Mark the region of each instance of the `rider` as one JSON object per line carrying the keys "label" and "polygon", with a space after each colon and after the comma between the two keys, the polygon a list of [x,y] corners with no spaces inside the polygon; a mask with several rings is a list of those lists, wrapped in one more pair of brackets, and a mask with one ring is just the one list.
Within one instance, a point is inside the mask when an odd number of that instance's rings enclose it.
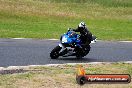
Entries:
{"label": "rider", "polygon": [[86,47],[87,50],[87,48],[91,42],[92,38],[92,34],[88,29],[86,26],[87,25],[83,22],[80,22],[77,29],[73,29],[73,31],[78,32],[80,32],[80,38],[82,42],[81,47],[80,48],[82,52],[83,52]]}
{"label": "rider", "polygon": [[77,29],[73,29],[73,31],[78,32],[80,32],[81,35],[80,38],[84,46],[85,45],[89,45],[91,42],[92,38],[92,34],[88,29],[86,26],[87,25],[83,22],[80,22]]}

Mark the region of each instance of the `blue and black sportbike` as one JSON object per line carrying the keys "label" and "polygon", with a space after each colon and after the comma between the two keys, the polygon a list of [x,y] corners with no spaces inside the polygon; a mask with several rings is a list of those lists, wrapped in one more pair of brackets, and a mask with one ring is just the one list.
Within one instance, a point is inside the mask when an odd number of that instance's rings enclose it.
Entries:
{"label": "blue and black sportbike", "polygon": [[[51,52],[50,55],[51,59],[56,59],[60,56],[66,57],[71,56],[76,56],[77,58],[81,58],[85,56],[89,53],[90,49],[90,45],[84,49],[83,48],[84,52],[80,52],[79,48],[81,48],[82,40],[81,42],[80,35],[73,31],[68,29],[68,32],[63,34],[60,39],[60,44],[55,47]],[[96,38],[94,35],[92,41],[95,42],[96,42]]]}

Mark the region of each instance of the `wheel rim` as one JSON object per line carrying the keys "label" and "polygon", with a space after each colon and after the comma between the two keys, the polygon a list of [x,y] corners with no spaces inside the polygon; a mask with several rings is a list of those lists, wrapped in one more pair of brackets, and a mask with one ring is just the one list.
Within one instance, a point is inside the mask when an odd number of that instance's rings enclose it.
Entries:
{"label": "wheel rim", "polygon": [[52,52],[52,58],[54,58],[58,57],[58,52],[54,52],[53,54]]}

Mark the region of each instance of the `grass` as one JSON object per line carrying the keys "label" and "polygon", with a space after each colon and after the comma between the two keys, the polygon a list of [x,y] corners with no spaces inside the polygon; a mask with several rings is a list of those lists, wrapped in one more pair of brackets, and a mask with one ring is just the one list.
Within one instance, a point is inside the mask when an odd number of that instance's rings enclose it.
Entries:
{"label": "grass", "polygon": [[[79,86],[76,82],[76,76],[77,70],[78,65],[57,65],[59,66],[55,66],[45,67],[46,66],[32,67],[27,68],[24,70],[29,70],[28,72],[24,73],[14,74],[10,74],[0,75],[0,88],[35,88],[37,87],[42,88],[77,88],[92,88],[90,87],[97,88],[131,88],[132,86],[132,82],[128,84],[86,84],[82,86]],[[83,65],[87,74],[130,74],[132,77],[132,64],[120,63],[114,63],[110,64],[87,64]]]}
{"label": "grass", "polygon": [[132,4],[131,0],[80,0],[0,0],[0,38],[14,38],[18,37],[31,38],[59,38],[61,34],[65,33],[66,32],[68,27],[75,28],[76,28],[79,22],[81,21],[85,21],[88,27],[92,33],[98,37],[98,39],[105,40],[132,40],[132,29],[131,31],[132,25]]}

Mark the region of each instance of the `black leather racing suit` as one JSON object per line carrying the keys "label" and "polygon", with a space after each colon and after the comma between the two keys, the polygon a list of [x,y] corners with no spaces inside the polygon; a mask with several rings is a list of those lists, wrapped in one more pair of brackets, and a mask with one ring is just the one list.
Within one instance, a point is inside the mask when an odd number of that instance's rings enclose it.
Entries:
{"label": "black leather racing suit", "polygon": [[82,42],[82,45],[86,45],[86,46],[90,44],[92,39],[92,33],[86,28],[76,28],[78,29],[73,29],[73,31],[78,32],[80,32],[80,36],[81,34],[80,38]]}
{"label": "black leather racing suit", "polygon": [[[77,29],[73,29],[73,31],[78,32],[80,32],[80,38],[82,42],[82,45],[81,46],[83,50],[82,52],[83,52],[85,48],[86,50],[89,46],[90,49],[89,44],[91,43],[92,37],[92,33],[86,28],[80,28],[78,27]],[[88,50],[88,52],[89,52],[89,51]],[[87,53],[87,52],[86,51],[86,53]]]}

